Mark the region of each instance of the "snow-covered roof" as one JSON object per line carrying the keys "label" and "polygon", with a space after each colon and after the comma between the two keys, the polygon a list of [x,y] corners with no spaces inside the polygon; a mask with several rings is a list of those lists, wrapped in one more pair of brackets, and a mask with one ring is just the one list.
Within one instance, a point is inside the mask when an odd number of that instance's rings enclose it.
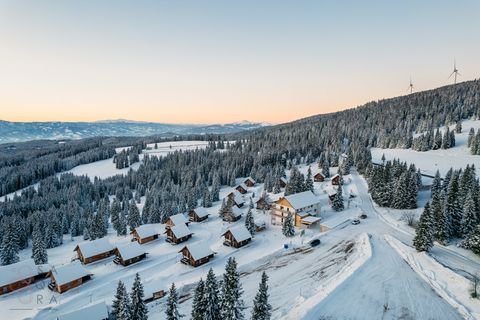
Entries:
{"label": "snow-covered roof", "polygon": [[35,265],[34,259],[28,259],[16,263],[0,267],[0,287],[19,281],[27,279],[49,271],[45,265]]}
{"label": "snow-covered roof", "polygon": [[282,177],[279,179],[285,183],[287,183],[288,182],[286,178],[284,177]]}
{"label": "snow-covered roof", "polygon": [[233,199],[236,204],[241,204],[245,203],[245,201],[242,194],[237,190],[233,190],[227,194],[227,198],[228,197],[233,194],[234,196],[234,198]]}
{"label": "snow-covered roof", "polygon": [[132,242],[124,246],[120,247],[117,248],[117,249],[120,255],[123,260],[126,260],[140,256],[146,253],[144,249],[142,249],[142,246],[137,242]]}
{"label": "snow-covered roof", "polygon": [[232,207],[231,210],[232,214],[236,217],[241,216],[243,212],[241,211],[242,210],[236,207]]}
{"label": "snow-covered roof", "polygon": [[106,238],[101,238],[91,241],[89,241],[78,244],[76,248],[78,247],[80,250],[84,258],[87,258],[92,257],[99,254],[111,251],[115,249],[115,246],[109,242]]}
{"label": "snow-covered roof", "polygon": [[333,179],[340,176],[339,175],[338,173],[334,175],[333,175],[331,179]]}
{"label": "snow-covered roof", "polygon": [[298,193],[286,196],[285,199],[291,204],[293,208],[297,210],[306,207],[317,204],[320,202],[316,196],[310,191],[306,191],[304,192]]}
{"label": "snow-covered roof", "polygon": [[141,239],[147,238],[158,234],[158,232],[153,224],[146,224],[144,225],[138,226],[135,230],[138,235]]}
{"label": "snow-covered roof", "polygon": [[321,218],[319,217],[312,216],[308,216],[304,218],[302,218],[302,222],[303,222],[311,224],[315,223],[321,220]]}
{"label": "snow-covered roof", "polygon": [[181,225],[176,225],[172,227],[171,226],[171,230],[177,239],[180,238],[187,236],[192,234],[192,233],[188,227],[184,224],[179,224]]}
{"label": "snow-covered roof", "polygon": [[194,260],[198,260],[211,255],[215,253],[210,249],[210,248],[206,242],[199,242],[201,243],[197,243],[189,245],[188,245],[182,249],[187,248]]}
{"label": "snow-covered roof", "polygon": [[144,295],[145,299],[152,298],[153,294],[163,290],[166,290],[165,283],[163,279],[157,279],[155,280],[150,280],[144,284]]}
{"label": "snow-covered roof", "polygon": [[238,225],[229,229],[221,235],[225,235],[228,231],[230,231],[235,239],[239,242],[249,239],[251,239],[251,235],[247,228],[242,224],[243,225]]}
{"label": "snow-covered roof", "polygon": [[209,215],[208,210],[207,212],[206,208],[202,207],[197,207],[199,208],[196,208],[192,211],[195,211],[196,215],[200,218],[201,218],[205,217]]}
{"label": "snow-covered roof", "polygon": [[84,268],[78,260],[69,264],[55,268],[52,268],[52,274],[55,280],[57,285],[62,285],[92,274]]}
{"label": "snow-covered roof", "polygon": [[325,176],[322,172],[319,172],[317,173],[313,176],[321,175],[322,177],[326,177]]}
{"label": "snow-covered roof", "polygon": [[240,187],[244,189],[245,190],[249,189],[248,188],[245,183],[242,182],[242,183],[237,186],[236,188]]}
{"label": "snow-covered roof", "polygon": [[108,319],[108,311],[105,302],[99,302],[101,303],[96,303],[75,311],[58,316],[57,320],[101,320]]}
{"label": "snow-covered roof", "polygon": [[256,182],[253,178],[249,176],[250,177],[248,177],[243,181],[248,181],[249,180],[253,183],[255,184]]}
{"label": "snow-covered roof", "polygon": [[179,225],[188,223],[188,221],[185,216],[181,213],[177,214],[176,214],[169,217],[170,221],[175,225]]}

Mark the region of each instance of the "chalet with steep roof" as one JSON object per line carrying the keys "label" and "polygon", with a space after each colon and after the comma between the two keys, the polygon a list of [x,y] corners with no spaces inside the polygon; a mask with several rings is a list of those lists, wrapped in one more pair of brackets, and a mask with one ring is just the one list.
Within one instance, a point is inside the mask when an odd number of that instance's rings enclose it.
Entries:
{"label": "chalet with steep roof", "polygon": [[[272,224],[282,225],[288,214],[291,214],[293,218],[295,227],[307,227],[317,223],[320,221],[319,215],[320,213],[320,202],[316,196],[310,191],[303,192],[283,197],[276,201],[271,211]],[[311,217],[313,218],[306,218]]]}
{"label": "chalet with steep roof", "polygon": [[113,255],[115,251],[115,246],[110,243],[106,238],[101,238],[95,240],[84,242],[77,245],[74,250],[77,254],[78,258],[83,264],[88,264],[100,260],[104,259]]}

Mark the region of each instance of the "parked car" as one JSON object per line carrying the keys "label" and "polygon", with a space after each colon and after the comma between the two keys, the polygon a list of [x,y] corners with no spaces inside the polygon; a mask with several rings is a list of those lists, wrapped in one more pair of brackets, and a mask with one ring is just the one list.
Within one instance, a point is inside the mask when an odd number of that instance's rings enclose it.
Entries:
{"label": "parked car", "polygon": [[317,246],[321,243],[320,239],[316,238],[318,239],[314,239],[309,242],[310,246],[313,247]]}
{"label": "parked car", "polygon": [[354,225],[360,224],[360,220],[358,219],[353,219],[351,223]]}
{"label": "parked car", "polygon": [[367,217],[367,214],[365,213],[361,213],[363,214],[359,215],[359,218],[364,219],[368,218]]}

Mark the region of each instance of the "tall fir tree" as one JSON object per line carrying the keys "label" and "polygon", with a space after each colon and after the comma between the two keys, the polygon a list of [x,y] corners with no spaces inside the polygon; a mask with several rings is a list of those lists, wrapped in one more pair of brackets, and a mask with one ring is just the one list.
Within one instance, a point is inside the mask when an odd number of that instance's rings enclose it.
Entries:
{"label": "tall fir tree", "polygon": [[194,320],[203,320],[204,315],[206,308],[206,302],[204,297],[205,291],[205,285],[204,280],[200,279],[196,287],[194,292],[194,296],[192,306],[191,319]]}
{"label": "tall fir tree", "polygon": [[19,249],[17,239],[13,229],[9,226],[3,228],[3,234],[2,241],[0,245],[0,259],[2,265],[7,265],[15,263],[19,261],[18,253]]}
{"label": "tall fir tree", "polygon": [[184,316],[179,313],[178,306],[178,296],[175,285],[173,282],[172,284],[169,291],[167,300],[166,317],[167,320],[178,320],[182,318]]}
{"label": "tall fir tree", "polygon": [[252,236],[254,236],[255,232],[255,224],[253,215],[252,210],[250,207],[245,218],[245,226],[249,231]]}
{"label": "tall fir tree", "polygon": [[130,320],[131,315],[130,308],[130,300],[125,286],[123,282],[119,281],[117,286],[117,290],[112,304],[112,316],[117,320]]}
{"label": "tall fir tree", "polygon": [[476,207],[472,193],[471,189],[467,194],[464,201],[463,211],[463,215],[461,223],[461,232],[463,237],[467,236],[474,230],[476,226],[479,222],[477,219]]}
{"label": "tall fir tree", "polygon": [[144,299],[144,289],[140,277],[138,273],[136,274],[132,288],[131,295],[131,316],[130,320],[148,320],[148,310],[145,304]]}
{"label": "tall fir tree", "polygon": [[35,264],[44,264],[48,263],[48,257],[47,253],[46,246],[43,235],[40,229],[37,225],[34,229],[32,237],[32,257],[35,262]]}
{"label": "tall fir tree", "polygon": [[313,178],[312,175],[311,168],[309,167],[307,172],[307,176],[305,180],[305,189],[313,192],[314,188]]}
{"label": "tall fir tree", "polygon": [[418,225],[416,229],[416,234],[414,238],[413,243],[417,251],[429,251],[433,247],[434,235],[434,227],[432,214],[430,209],[430,205],[427,201],[424,210],[420,217]]}
{"label": "tall fir tree", "polygon": [[448,219],[445,212],[442,200],[444,197],[444,191],[442,190],[438,193],[434,193],[436,196],[432,197],[430,209],[434,222],[434,238],[439,242],[445,245],[449,241],[449,236]]}
{"label": "tall fir tree", "polygon": [[292,214],[290,213],[289,212],[287,216],[284,220],[282,228],[282,232],[284,236],[289,237],[293,237],[295,234],[295,230],[293,222]]}
{"label": "tall fir tree", "polygon": [[268,277],[264,271],[262,274],[261,281],[259,285],[259,289],[254,299],[251,320],[270,320],[271,316],[271,310],[272,308],[268,301],[269,294],[268,293],[268,283],[267,285]]}
{"label": "tall fir tree", "polygon": [[337,191],[332,202],[332,209],[335,211],[340,211],[344,210],[344,202],[343,198],[342,187],[340,186],[338,186]]}
{"label": "tall fir tree", "polygon": [[141,219],[140,212],[136,204],[134,199],[133,198],[130,202],[128,212],[128,217],[127,221],[130,229],[130,231],[132,231],[140,225],[141,225]]}
{"label": "tall fir tree", "polygon": [[224,275],[223,274],[222,291],[221,310],[221,314],[222,320],[241,320],[244,318],[243,315],[244,304],[241,296],[243,292],[240,282],[240,276],[237,270],[237,264],[234,258],[230,257],[227,262]]}
{"label": "tall fir tree", "polygon": [[210,269],[207,275],[206,282],[205,280],[204,302],[202,302],[205,307],[204,320],[222,320],[220,309],[221,302],[219,292],[217,281],[214,274],[213,269]]}

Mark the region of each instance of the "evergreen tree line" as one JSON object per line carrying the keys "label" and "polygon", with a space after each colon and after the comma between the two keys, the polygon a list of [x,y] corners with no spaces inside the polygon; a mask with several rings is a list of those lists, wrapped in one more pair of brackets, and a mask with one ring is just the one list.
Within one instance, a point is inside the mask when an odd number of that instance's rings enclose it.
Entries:
{"label": "evergreen tree line", "polygon": [[[409,145],[407,144],[406,148],[410,148],[410,144],[413,150],[420,151],[436,150],[441,149],[446,149],[451,148],[455,146],[455,131],[450,131],[449,127],[447,126],[444,131],[443,136],[438,127],[434,134],[434,130],[430,130],[413,139],[413,140]],[[457,122],[456,129],[457,127],[457,133],[461,133],[461,122]]]}
{"label": "evergreen tree line", "polygon": [[421,177],[420,173],[412,163],[409,167],[406,162],[402,162],[395,160],[385,162],[381,165],[370,165],[366,172],[369,190],[374,201],[379,205],[385,207],[389,207],[397,209],[413,209],[417,208],[417,199],[418,189],[421,185]]}
{"label": "evergreen tree line", "polygon": [[[243,292],[235,258],[229,258],[226,265],[222,280],[218,281],[212,269],[210,269],[207,275],[206,280],[200,279],[195,288],[191,313],[190,315],[192,320],[241,320],[245,318],[244,311],[245,307],[242,297]],[[263,272],[257,293],[254,299],[250,320],[269,320],[271,316],[271,306],[268,301],[268,276]],[[174,283],[172,285],[168,294],[166,310],[166,320],[178,320],[186,316],[181,314],[178,308],[178,294]]]}
{"label": "evergreen tree line", "polygon": [[139,155],[142,151],[142,150],[146,148],[146,144],[144,143],[140,143],[129,148],[125,148],[114,156],[113,161],[114,162],[117,169],[120,169],[127,168],[134,163],[138,162],[140,161],[139,156]]}
{"label": "evergreen tree line", "polygon": [[442,180],[437,170],[431,189],[431,199],[426,205],[420,217],[415,236],[414,244],[418,251],[429,251],[435,241],[445,244],[455,238],[463,239],[461,245],[466,248],[480,255],[480,182],[476,175],[475,165],[468,166],[463,170],[456,170],[450,169]]}
{"label": "evergreen tree line", "polygon": [[467,143],[469,148],[470,148],[471,154],[476,155],[480,155],[480,129],[478,129],[476,135],[473,128],[471,128],[469,132]]}

